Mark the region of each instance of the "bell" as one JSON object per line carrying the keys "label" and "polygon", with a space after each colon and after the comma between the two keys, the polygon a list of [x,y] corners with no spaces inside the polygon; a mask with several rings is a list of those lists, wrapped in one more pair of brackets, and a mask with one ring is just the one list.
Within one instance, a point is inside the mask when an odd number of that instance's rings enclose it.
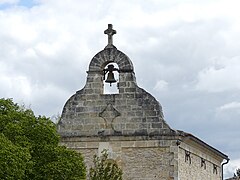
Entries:
{"label": "bell", "polygon": [[109,71],[108,74],[106,81],[104,82],[109,83],[110,83],[110,85],[111,87],[111,84],[117,82],[114,77],[114,73],[111,71]]}

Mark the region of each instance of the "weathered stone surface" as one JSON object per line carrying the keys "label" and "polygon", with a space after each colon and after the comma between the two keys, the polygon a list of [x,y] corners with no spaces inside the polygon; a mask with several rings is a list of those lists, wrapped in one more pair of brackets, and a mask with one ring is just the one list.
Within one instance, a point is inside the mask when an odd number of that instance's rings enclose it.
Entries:
{"label": "weathered stone surface", "polygon": [[[123,177],[124,179],[141,180],[151,179],[152,180],[169,180],[174,178],[170,178],[170,173],[172,170],[173,173],[173,168],[171,169],[171,167],[170,163],[172,158],[173,158],[173,154],[170,152],[168,148],[147,148],[145,144],[138,144],[142,148],[126,148],[122,149],[122,163],[123,171],[125,172]],[[139,167],[141,167],[141,170],[139,171]]]}
{"label": "weathered stone surface", "polygon": [[88,171],[92,165],[93,167],[93,155],[99,155],[103,149],[108,149],[109,157],[115,159],[123,171],[123,180],[136,180],[140,179],[144,180],[148,179],[155,180],[170,180],[174,179],[173,173],[176,173],[174,169],[174,164],[171,164],[174,160],[176,152],[170,150],[170,144],[172,144],[172,140],[137,140],[136,137],[133,139],[125,137],[116,141],[116,140],[110,138],[109,141],[104,142],[102,141],[94,141],[78,142],[85,139],[79,138],[81,139],[70,139],[75,142],[71,142],[70,144],[69,139],[62,143],[71,148],[76,150],[84,155]]}
{"label": "weathered stone surface", "polygon": [[[179,179],[185,179],[198,180],[200,179],[219,180],[223,179],[221,177],[222,173],[221,164],[222,159],[219,159],[219,157],[215,156],[206,150],[200,149],[195,148],[184,143],[180,145],[178,155],[178,175]],[[187,158],[186,159],[186,151],[189,151],[191,157]],[[216,166],[216,170],[214,170],[214,166]],[[202,162],[202,158],[204,162],[203,164]]]}
{"label": "weathered stone surface", "polygon": [[[163,119],[162,107],[154,97],[144,90],[138,87],[136,83],[132,62],[130,60],[125,54],[115,48],[108,48],[95,55],[90,64],[87,79],[85,87],[81,90],[76,92],[67,102],[64,107],[61,119],[59,124],[58,129],[61,136],[85,136],[123,135],[156,135],[166,131],[169,132],[170,128]],[[109,62],[114,62],[118,64],[120,72],[119,75],[119,94],[103,94],[103,69]]]}

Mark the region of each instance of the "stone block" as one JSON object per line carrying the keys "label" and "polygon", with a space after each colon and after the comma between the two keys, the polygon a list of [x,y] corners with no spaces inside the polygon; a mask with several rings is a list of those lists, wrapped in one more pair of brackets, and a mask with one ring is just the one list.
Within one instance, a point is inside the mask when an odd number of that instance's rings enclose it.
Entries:
{"label": "stone block", "polygon": [[[139,117],[135,118],[132,118],[131,121],[132,122],[136,123],[139,125],[141,124],[138,124],[140,122],[142,122],[142,119]],[[138,127],[137,126],[137,128],[138,128]]]}
{"label": "stone block", "polygon": [[137,90],[134,88],[125,88],[125,92],[128,93],[133,93]]}
{"label": "stone block", "polygon": [[150,123],[140,123],[139,126],[139,128],[143,129],[147,129],[150,128]]}
{"label": "stone block", "polygon": [[76,107],[76,112],[84,112],[88,110],[88,107]]}
{"label": "stone block", "polygon": [[122,141],[121,144],[122,149],[124,147],[135,147],[135,145],[134,141]]}
{"label": "stone block", "polygon": [[152,116],[154,117],[147,117],[147,122],[160,122],[160,121],[159,117]]}
{"label": "stone block", "polygon": [[162,123],[152,123],[151,126],[152,124],[152,128],[162,128]]}
{"label": "stone block", "polygon": [[126,123],[126,129],[132,129],[130,130],[138,129],[138,124],[134,123]]}
{"label": "stone block", "polygon": [[74,142],[74,147],[77,148],[87,148],[87,143],[85,142]]}
{"label": "stone block", "polygon": [[87,148],[98,148],[99,147],[99,143],[97,142],[87,142],[86,144]]}
{"label": "stone block", "polygon": [[147,141],[136,141],[135,143],[135,147],[147,147]]}
{"label": "stone block", "polygon": [[150,110],[146,110],[145,112],[145,116],[149,116],[154,117],[152,116],[157,116],[157,115],[156,111]]}

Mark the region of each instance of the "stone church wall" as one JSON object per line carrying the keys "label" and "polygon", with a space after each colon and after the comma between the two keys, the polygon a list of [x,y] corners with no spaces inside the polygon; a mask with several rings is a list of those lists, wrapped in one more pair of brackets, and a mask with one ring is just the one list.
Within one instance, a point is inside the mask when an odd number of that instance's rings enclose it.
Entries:
{"label": "stone church wall", "polygon": [[167,179],[171,179],[169,173],[169,171],[173,171],[173,167],[170,166],[170,162],[173,157],[171,156],[174,156],[170,153],[169,148],[165,147],[166,148],[147,148],[149,147],[138,148],[134,147],[136,148],[123,148],[122,151],[122,160],[124,163],[123,170],[125,174],[123,179],[141,180],[145,180],[150,179],[148,180]]}
{"label": "stone church wall", "polygon": [[209,180],[221,180],[221,164],[222,160],[219,160],[205,150],[204,149],[196,148],[192,146],[190,146],[184,143],[183,143],[179,146],[178,161],[178,176],[178,180],[200,180],[204,179]]}
{"label": "stone church wall", "polygon": [[93,164],[93,158],[94,154],[99,155],[103,149],[108,149],[109,154],[109,158],[115,159],[123,171],[123,179],[126,180],[174,180],[174,175],[176,175],[176,166],[173,165],[177,163],[176,154],[173,150],[177,149],[170,144],[175,144],[175,141],[169,140],[134,140],[131,138],[119,141],[112,141],[106,142],[96,141],[88,142],[90,141],[83,142],[77,141],[81,139],[76,139],[72,142],[66,141],[62,141],[62,144],[83,154],[85,158],[85,162],[88,170]]}

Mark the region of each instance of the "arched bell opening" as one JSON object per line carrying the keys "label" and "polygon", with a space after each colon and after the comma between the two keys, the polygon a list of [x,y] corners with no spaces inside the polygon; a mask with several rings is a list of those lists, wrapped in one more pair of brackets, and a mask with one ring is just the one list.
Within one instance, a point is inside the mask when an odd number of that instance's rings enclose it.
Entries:
{"label": "arched bell opening", "polygon": [[118,94],[119,92],[118,84],[119,82],[119,68],[117,64],[112,62],[110,63],[109,63],[105,66],[103,71],[104,71],[103,85],[104,89],[103,90],[103,94]]}

